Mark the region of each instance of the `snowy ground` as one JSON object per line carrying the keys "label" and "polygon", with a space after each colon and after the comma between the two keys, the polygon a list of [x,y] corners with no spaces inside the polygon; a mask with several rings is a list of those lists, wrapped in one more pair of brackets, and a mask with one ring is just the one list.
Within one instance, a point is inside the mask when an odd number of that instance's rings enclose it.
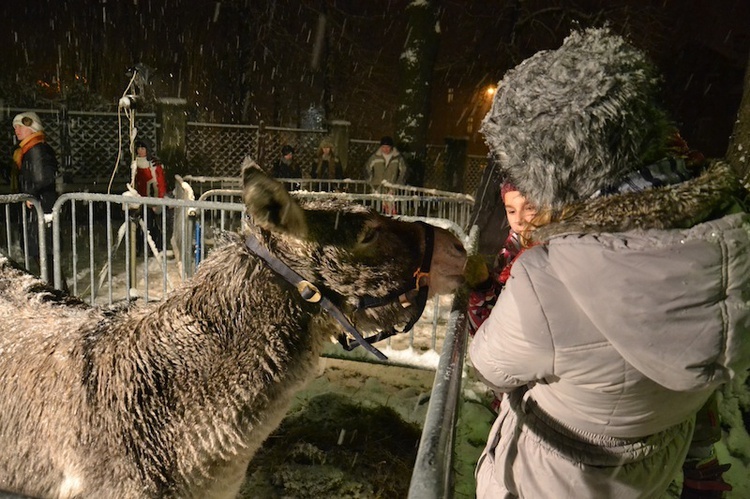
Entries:
{"label": "snowy ground", "polygon": [[[300,412],[306,412],[306,418],[314,422],[324,420],[334,411],[335,399],[322,405],[314,402],[323,394],[341,394],[349,403],[366,408],[386,407],[392,409],[404,421],[421,426],[425,418],[431,388],[435,375],[434,371],[421,368],[398,367],[345,360],[322,358],[320,374],[299,394],[289,417],[296,418]],[[465,369],[463,397],[461,404],[456,440],[455,483],[455,498],[474,498],[474,467],[484,445],[494,416],[488,406],[490,398],[483,385],[471,376],[472,369],[469,364]],[[243,498],[289,496],[281,492],[297,491],[296,497],[322,497],[299,492],[307,487],[326,497],[385,497],[359,483],[356,495],[352,490],[353,484],[341,480],[340,474],[347,476],[351,471],[337,469],[323,462],[305,463],[306,474],[300,471],[295,475],[288,472],[278,479],[288,488],[267,488],[269,483],[259,484],[258,471],[252,463],[248,471],[249,479]],[[724,439],[716,448],[721,462],[733,464],[724,477],[734,487],[734,491],[724,494],[727,499],[744,499],[750,497],[750,439],[736,410],[732,410],[743,397],[744,403],[748,403],[748,390],[736,390],[722,405],[722,421],[734,427],[726,429]],[[311,476],[327,476],[327,483],[336,483],[334,489],[315,489],[309,482]],[[393,428],[381,427],[370,430],[373,438],[387,438]],[[347,434],[347,421],[341,418],[339,436]],[[407,463],[382,463],[386,468]],[[408,363],[408,354],[401,353],[402,360]],[[678,496],[679,486],[673,487],[674,497]],[[292,450],[288,461],[295,462]],[[269,438],[270,442],[282,435]],[[300,437],[300,445],[306,440]],[[386,354],[393,353],[386,348]]]}

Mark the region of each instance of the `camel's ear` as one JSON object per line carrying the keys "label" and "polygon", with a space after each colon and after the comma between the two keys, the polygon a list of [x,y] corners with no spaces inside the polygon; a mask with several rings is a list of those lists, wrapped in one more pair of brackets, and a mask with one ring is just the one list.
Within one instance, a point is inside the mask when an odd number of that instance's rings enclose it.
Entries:
{"label": "camel's ear", "polygon": [[248,157],[243,161],[241,174],[243,182],[243,200],[246,206],[248,214],[252,216],[254,223],[268,230],[285,232],[300,238],[307,237],[307,225],[304,211],[299,205],[289,194],[282,184],[264,173],[256,163]]}

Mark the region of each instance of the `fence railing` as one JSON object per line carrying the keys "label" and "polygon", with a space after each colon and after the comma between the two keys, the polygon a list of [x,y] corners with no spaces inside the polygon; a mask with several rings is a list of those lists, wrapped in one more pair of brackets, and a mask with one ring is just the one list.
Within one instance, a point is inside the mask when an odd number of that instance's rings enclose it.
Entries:
{"label": "fence railing", "polygon": [[[441,219],[452,222],[463,233],[468,232],[471,212],[474,202],[470,196],[442,195],[403,195],[384,193],[361,194],[344,192],[314,192],[302,190],[289,191],[297,198],[302,200],[335,199],[361,204],[381,213],[392,216],[421,217],[428,219]],[[242,190],[237,189],[211,189],[203,192],[200,196],[199,200],[241,203]],[[280,179],[292,189],[297,186],[297,179]]]}
{"label": "fence railing", "polygon": [[[121,300],[141,299],[146,301],[163,300],[168,293],[191,275],[217,243],[219,232],[237,230],[241,227],[244,207],[240,202],[229,202],[208,191],[201,199],[193,200],[186,194],[183,199],[135,198],[130,196],[89,193],[69,193],[61,195],[51,213],[51,228],[45,228],[44,217],[37,230],[41,234],[50,229],[54,256],[52,275],[44,276],[59,289],[66,288],[73,294],[93,305],[110,305]],[[441,304],[447,297],[436,297],[426,308],[422,318],[410,333],[389,339],[387,345],[395,349],[414,348],[419,352],[438,351],[442,345],[442,333],[446,320],[439,311],[447,312],[447,303]],[[20,229],[23,218],[23,205],[29,196],[0,196],[0,202],[8,215],[0,220],[1,250],[12,259],[26,262],[26,268],[35,273],[43,273],[47,266],[35,267],[33,261],[22,253],[30,244],[25,238],[27,231]],[[330,196],[336,193],[321,193],[297,192],[296,197]],[[447,220],[438,222],[460,235],[461,229]],[[351,355],[340,349],[335,355],[357,358],[357,350]],[[238,191],[232,191],[232,200],[237,201]],[[375,202],[376,195],[359,195],[370,197],[369,202]],[[435,223],[435,219],[420,218]],[[40,255],[47,255],[43,247]]]}
{"label": "fence railing", "polygon": [[[456,428],[461,397],[461,388],[464,360],[466,353],[468,320],[467,315],[468,295],[459,292],[454,295],[449,322],[433,385],[408,494],[409,499],[433,499],[453,497],[454,481],[453,463]],[[469,236],[467,246],[468,253],[475,253],[478,243],[479,228],[473,226]]]}

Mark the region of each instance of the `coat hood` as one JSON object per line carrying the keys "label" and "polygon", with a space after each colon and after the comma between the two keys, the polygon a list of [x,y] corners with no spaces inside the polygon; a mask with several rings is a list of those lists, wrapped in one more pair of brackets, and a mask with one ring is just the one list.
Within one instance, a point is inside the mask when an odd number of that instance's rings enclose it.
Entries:
{"label": "coat hood", "polygon": [[572,215],[561,222],[536,229],[533,237],[546,241],[544,250],[548,252],[550,266],[586,316],[629,363],[651,379],[668,388],[681,391],[707,388],[725,382],[750,363],[750,341],[744,339],[750,326],[750,216],[741,209],[740,201],[745,191],[730,165],[715,160],[700,177],[673,185],[600,198],[569,207]]}
{"label": "coat hood", "polygon": [[745,194],[745,189],[732,168],[724,161],[712,160],[702,174],[684,182],[645,190],[601,197],[572,204],[563,208],[563,220],[535,229],[532,235],[534,241],[543,242],[556,235],[578,233],[622,232],[637,229],[661,229],[688,228],[698,223],[728,212]]}
{"label": "coat hood", "polygon": [[657,104],[660,77],[643,53],[606,28],[573,32],[557,50],[539,52],[508,72],[500,82],[491,108],[480,128],[491,151],[503,170],[525,195],[539,206],[555,208],[587,198],[603,188],[617,183],[631,171],[660,157],[670,129],[664,113]]}
{"label": "coat hood", "polygon": [[627,362],[650,379],[671,390],[680,391],[700,390],[715,387],[747,368],[750,360],[750,341],[746,338],[750,327],[750,259],[747,249],[750,245],[750,214],[738,213],[700,224],[688,229],[634,231],[619,233],[569,235],[553,238],[543,249],[548,252],[549,265],[581,312],[604,336]]}

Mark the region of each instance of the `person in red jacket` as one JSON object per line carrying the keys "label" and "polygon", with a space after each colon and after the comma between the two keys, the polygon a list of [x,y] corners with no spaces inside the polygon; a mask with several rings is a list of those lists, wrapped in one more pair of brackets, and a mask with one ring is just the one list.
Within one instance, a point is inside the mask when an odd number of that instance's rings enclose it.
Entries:
{"label": "person in red jacket", "polygon": [[[149,142],[144,139],[140,139],[135,143],[136,155],[136,164],[135,187],[139,195],[146,197],[153,197],[164,198],[167,192],[167,185],[163,166],[153,152]],[[161,206],[152,206],[153,215],[148,217],[148,221],[147,228],[156,246],[157,250],[162,251],[161,217],[159,215],[162,211]],[[143,249],[139,243],[138,250]]]}
{"label": "person in red jacket", "polygon": [[472,273],[474,282],[469,283],[472,289],[470,294],[468,310],[469,324],[469,331],[472,337],[479,327],[489,315],[499,295],[509,276],[512,263],[525,247],[524,240],[527,231],[531,230],[529,223],[535,217],[537,212],[535,206],[527,201],[515,185],[506,181],[502,186],[500,192],[500,199],[505,207],[506,218],[509,226],[509,234],[496,258],[493,269],[491,273],[483,259],[474,262],[477,267]]}

